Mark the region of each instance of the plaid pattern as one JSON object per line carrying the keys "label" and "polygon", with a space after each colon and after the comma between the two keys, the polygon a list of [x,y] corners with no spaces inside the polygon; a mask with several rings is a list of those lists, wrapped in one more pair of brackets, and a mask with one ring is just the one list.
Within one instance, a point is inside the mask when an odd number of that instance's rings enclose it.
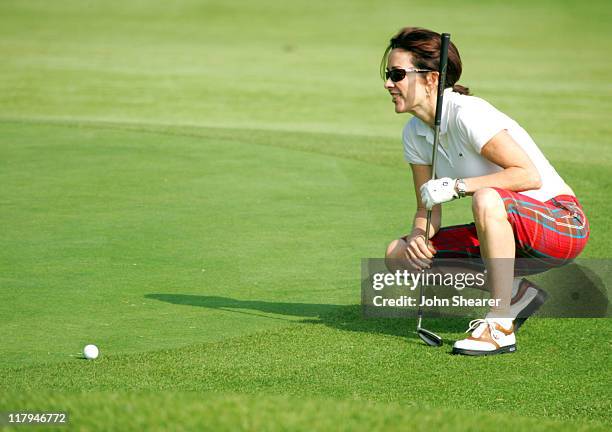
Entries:
{"label": "plaid pattern", "polygon": [[[565,195],[561,195],[545,202],[541,202],[516,192],[495,188],[503,200],[515,237],[517,258],[528,258],[549,259],[564,262],[571,260],[579,255],[587,243],[590,231],[588,221],[576,197]],[[475,258],[480,257],[480,249],[475,224],[470,224],[441,228],[431,240],[432,244],[438,252],[436,258]]]}

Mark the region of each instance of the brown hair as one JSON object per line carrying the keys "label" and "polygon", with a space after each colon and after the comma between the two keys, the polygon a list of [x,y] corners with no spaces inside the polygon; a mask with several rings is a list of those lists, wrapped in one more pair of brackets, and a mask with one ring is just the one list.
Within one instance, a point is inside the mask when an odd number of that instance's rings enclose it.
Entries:
{"label": "brown hair", "polygon": [[[441,35],[433,31],[427,29],[415,27],[405,27],[399,31],[396,35],[391,38],[381,61],[380,71],[383,78],[387,66],[388,56],[391,50],[396,48],[404,50],[410,53],[415,67],[421,69],[429,69],[435,71],[439,70],[439,59]],[[458,51],[455,45],[451,41],[448,51],[448,62],[446,78],[446,88],[452,87],[455,92],[466,95],[470,95],[469,88],[456,84],[460,77],[462,72],[462,62]]]}

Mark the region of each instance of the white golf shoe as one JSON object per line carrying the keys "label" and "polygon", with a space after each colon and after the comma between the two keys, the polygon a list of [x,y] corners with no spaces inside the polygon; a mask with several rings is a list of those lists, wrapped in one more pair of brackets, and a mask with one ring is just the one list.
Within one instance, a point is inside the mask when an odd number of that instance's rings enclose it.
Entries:
{"label": "white golf shoe", "polygon": [[472,320],[466,333],[472,331],[472,335],[465,339],[455,342],[452,353],[466,355],[477,356],[516,352],[516,341],[512,319],[506,318],[486,318],[482,319]]}

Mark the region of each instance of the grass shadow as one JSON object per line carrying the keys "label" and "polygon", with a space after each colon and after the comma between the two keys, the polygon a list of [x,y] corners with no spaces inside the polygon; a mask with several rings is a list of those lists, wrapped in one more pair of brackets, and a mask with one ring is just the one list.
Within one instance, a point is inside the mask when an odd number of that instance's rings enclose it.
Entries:
{"label": "grass shadow", "polygon": [[[361,305],[343,305],[308,303],[271,302],[258,300],[240,300],[227,297],[217,296],[154,293],[144,296],[147,298],[179,305],[193,306],[228,311],[235,313],[262,316],[273,319],[279,319],[293,322],[323,325],[342,330],[390,335],[412,339],[420,340],[415,334],[416,320],[412,318],[363,318]],[[426,326],[441,332],[464,332],[467,322],[465,318],[434,318],[427,320]],[[266,314],[273,314],[278,316],[271,316]]]}

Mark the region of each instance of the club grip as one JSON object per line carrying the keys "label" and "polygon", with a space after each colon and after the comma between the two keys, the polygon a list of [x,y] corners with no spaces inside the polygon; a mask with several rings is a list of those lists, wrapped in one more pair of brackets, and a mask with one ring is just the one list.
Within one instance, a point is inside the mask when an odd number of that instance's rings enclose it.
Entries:
{"label": "club grip", "polygon": [[439,69],[439,79],[438,86],[436,110],[435,115],[435,125],[440,127],[442,111],[443,93],[445,88],[447,67],[448,59],[448,48],[450,41],[450,33],[442,33],[441,38],[440,56]]}

